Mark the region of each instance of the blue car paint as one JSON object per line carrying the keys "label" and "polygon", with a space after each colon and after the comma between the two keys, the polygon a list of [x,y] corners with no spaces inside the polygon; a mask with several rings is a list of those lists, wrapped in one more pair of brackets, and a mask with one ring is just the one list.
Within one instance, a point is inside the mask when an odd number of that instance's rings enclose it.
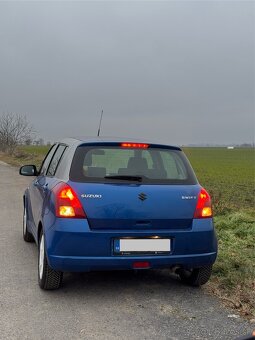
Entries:
{"label": "blue car paint", "polygon": [[[187,231],[181,231],[175,230],[169,231],[153,229],[148,231],[133,230],[120,232],[118,231],[91,231],[87,220],[83,220],[74,219],[67,224],[62,219],[57,219],[56,223],[45,233],[48,253],[48,259],[50,266],[56,270],[67,271],[85,271],[105,269],[131,269],[134,262],[143,260],[150,262],[151,268],[157,268],[170,267],[174,265],[181,265],[188,268],[202,266],[214,262],[216,258],[217,244],[214,233],[212,219],[208,220],[198,220],[194,219],[191,230]],[[158,236],[166,238],[171,238],[171,246],[172,250],[169,255],[159,256],[114,256],[113,240],[117,238],[126,237],[148,237],[150,236]]]}
{"label": "blue car paint", "polygon": [[[192,219],[191,225],[186,228],[178,229],[173,226],[170,219],[164,219],[168,222],[169,228],[164,227],[159,229],[150,215],[151,224],[137,227],[134,223],[132,210],[130,208],[130,214],[126,214],[126,219],[130,222],[130,228],[120,229],[116,230],[108,229],[91,230],[88,219],[66,219],[56,218],[55,213],[54,196],[51,194],[46,203],[43,215],[41,217],[44,229],[48,260],[50,266],[55,270],[68,271],[84,271],[108,269],[131,269],[134,262],[138,260],[144,260],[149,261],[151,268],[157,268],[170,267],[174,265],[180,265],[187,268],[192,267],[197,267],[215,262],[217,251],[217,243],[212,219]],[[150,236],[157,236],[171,239],[171,251],[170,255],[156,256],[116,256],[113,252],[113,240],[117,238],[128,237],[148,237]],[[165,218],[164,206],[159,204],[154,212],[155,221],[160,220],[161,213]],[[36,239],[38,235],[37,229],[29,217],[29,223],[28,227]],[[109,209],[103,208],[100,213],[97,209],[98,218],[106,216]],[[186,216],[189,221],[190,213],[194,213],[194,207],[186,212]],[[178,217],[178,204],[176,201],[173,209]],[[31,216],[31,204],[27,205],[28,211],[28,216]],[[147,215],[145,210],[139,217],[144,219]],[[180,192],[178,187],[174,187],[176,192]],[[88,188],[90,191],[93,184],[89,184]],[[199,186],[193,189],[199,191]],[[153,185],[153,189],[157,191],[157,188]],[[89,203],[85,200],[84,206]],[[110,220],[113,216],[109,213]],[[30,202],[27,195],[27,202]],[[106,187],[111,185],[105,184]],[[192,190],[189,188],[188,193]],[[118,185],[125,189],[122,185]],[[186,200],[184,204],[188,204]]]}
{"label": "blue car paint", "polygon": [[[182,196],[197,196],[201,188],[201,185],[163,185],[123,184],[79,183],[68,182],[78,195],[90,221],[94,216],[98,220],[106,221],[106,225],[109,226],[108,219],[121,220],[130,220],[131,224],[135,221],[143,220],[153,222],[154,219],[161,220],[174,220],[183,219],[192,220],[196,204],[196,199],[188,200],[182,199]],[[89,194],[93,193],[99,194],[103,197],[101,199],[85,198],[80,198],[83,193]],[[142,201],[137,198],[140,193],[146,193],[147,199]]]}
{"label": "blue car paint", "polygon": [[[42,176],[35,179],[25,193],[25,201],[28,218],[28,229],[34,236],[36,243],[38,243],[38,228],[41,223],[45,237],[45,242],[48,262],[51,268],[62,271],[79,271],[125,269],[132,269],[134,261],[148,261],[151,268],[163,268],[179,265],[185,268],[194,268],[215,263],[217,253],[217,241],[212,218],[192,219],[196,205],[196,199],[182,199],[182,196],[197,196],[201,188],[200,184],[192,185],[158,185],[95,183],[81,183],[66,181],[76,192],[82,204],[88,219],[56,218],[55,213],[55,199],[51,189],[64,179]],[[114,239],[126,237],[149,237],[156,236],[171,239],[171,253],[162,255],[148,255],[122,256],[114,254]],[[102,194],[102,199],[81,198],[81,194]],[[143,202],[137,199],[137,195],[142,192],[147,194],[147,199]]]}

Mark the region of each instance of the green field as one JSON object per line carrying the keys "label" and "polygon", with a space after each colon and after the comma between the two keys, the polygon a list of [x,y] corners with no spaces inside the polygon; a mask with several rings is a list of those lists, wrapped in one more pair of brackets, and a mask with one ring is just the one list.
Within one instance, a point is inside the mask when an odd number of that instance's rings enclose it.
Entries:
{"label": "green field", "polygon": [[231,211],[238,211],[241,209],[254,209],[255,205],[255,149],[237,148],[229,151],[227,148],[183,148],[190,161],[195,171],[200,183],[206,188],[212,197],[215,211],[216,214],[225,214]]}
{"label": "green field", "polygon": [[35,146],[31,145],[29,146],[24,146],[20,147],[20,150],[28,154],[34,154],[39,155],[43,157],[45,156],[48,151],[50,147],[51,146]]}
{"label": "green field", "polygon": [[[243,313],[255,317],[255,311],[255,200],[255,149],[243,148],[236,148],[232,150],[225,148],[184,148],[184,151],[188,157],[195,171],[201,185],[205,187],[212,197],[214,213],[214,219],[219,242],[219,253],[217,261],[214,266],[213,277],[208,286],[216,294],[220,296]],[[47,151],[49,147],[43,146],[25,146],[19,148],[14,157],[1,154],[0,159],[15,165],[28,164],[34,164],[39,165]]]}

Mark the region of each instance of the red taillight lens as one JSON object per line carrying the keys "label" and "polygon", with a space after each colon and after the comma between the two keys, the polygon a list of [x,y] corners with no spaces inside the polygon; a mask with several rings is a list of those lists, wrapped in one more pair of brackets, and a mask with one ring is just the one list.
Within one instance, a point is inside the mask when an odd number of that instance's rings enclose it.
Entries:
{"label": "red taillight lens", "polygon": [[194,218],[205,218],[212,217],[212,209],[211,200],[210,196],[205,189],[201,189],[200,194],[199,192],[196,208],[194,215]]}
{"label": "red taillight lens", "polygon": [[125,143],[121,143],[121,147],[124,148],[141,148],[145,149],[149,147],[149,144],[140,143],[136,143],[126,142]]}
{"label": "red taillight lens", "polygon": [[55,203],[56,215],[57,217],[66,218],[86,218],[86,215],[80,202],[75,192],[74,191],[68,184],[64,183],[61,183],[54,187],[53,191],[55,195]]}

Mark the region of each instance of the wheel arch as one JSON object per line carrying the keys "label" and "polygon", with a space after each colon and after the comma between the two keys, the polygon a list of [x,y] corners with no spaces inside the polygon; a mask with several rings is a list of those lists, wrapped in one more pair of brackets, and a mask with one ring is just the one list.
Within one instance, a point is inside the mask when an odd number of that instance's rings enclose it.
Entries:
{"label": "wheel arch", "polygon": [[41,220],[38,225],[37,236],[37,243],[39,246],[39,240],[41,233],[43,229],[43,226]]}
{"label": "wheel arch", "polygon": [[29,198],[30,200],[29,196],[28,189],[26,189],[23,195],[23,207],[30,208],[27,206],[29,203]]}
{"label": "wheel arch", "polygon": [[23,195],[23,207],[25,208],[26,207],[26,203],[27,197],[26,190]]}

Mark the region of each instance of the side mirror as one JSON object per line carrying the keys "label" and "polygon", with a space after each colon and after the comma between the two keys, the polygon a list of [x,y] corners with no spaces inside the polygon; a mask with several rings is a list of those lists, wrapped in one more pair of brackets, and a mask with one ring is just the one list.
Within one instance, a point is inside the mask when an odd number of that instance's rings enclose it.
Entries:
{"label": "side mirror", "polygon": [[25,165],[21,167],[19,171],[19,174],[25,176],[37,176],[37,170],[35,165]]}

